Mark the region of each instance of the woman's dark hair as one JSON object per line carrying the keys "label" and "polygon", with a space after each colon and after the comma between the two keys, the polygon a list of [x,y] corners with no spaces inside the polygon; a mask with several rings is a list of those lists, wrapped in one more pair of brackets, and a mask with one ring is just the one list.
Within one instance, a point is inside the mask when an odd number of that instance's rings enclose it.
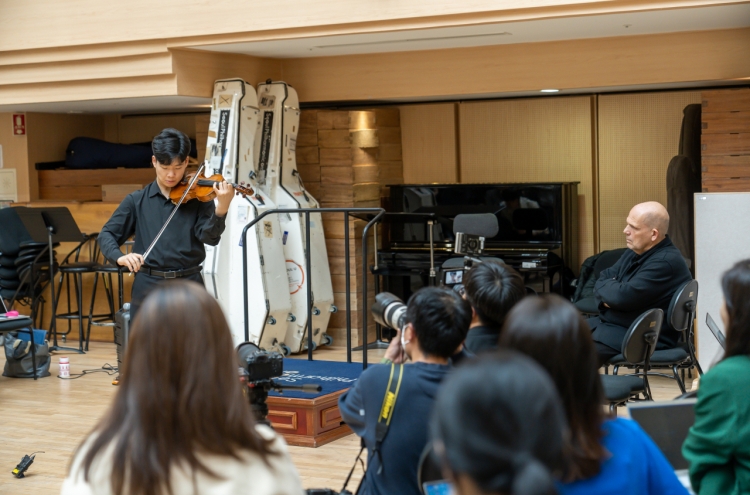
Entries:
{"label": "woman's dark hair", "polygon": [[566,423],[560,399],[547,373],[531,359],[513,351],[499,351],[468,362],[455,369],[440,388],[433,412],[431,435],[435,443],[435,450],[454,475],[467,475],[484,493],[509,493],[515,495],[544,495],[556,493],[552,473],[561,466],[563,440],[566,433]]}
{"label": "woman's dark hair", "polygon": [[526,290],[521,276],[513,269],[501,262],[493,260],[487,260],[474,266],[466,273],[464,284],[466,297],[472,307],[475,311],[482,325],[499,330],[511,308],[526,295]]}
{"label": "woman's dark hair", "polygon": [[546,294],[539,297],[526,298],[511,310],[502,329],[499,343],[500,347],[517,350],[532,358],[550,373],[562,400],[570,429],[569,443],[566,447],[567,464],[564,474],[564,482],[586,479],[599,473],[602,461],[609,455],[601,443],[603,435],[602,424],[604,419],[603,404],[603,393],[598,372],[598,361],[590,329],[573,304],[556,295]]}
{"label": "woman's dark hair", "polygon": [[170,165],[177,157],[181,163],[186,160],[191,150],[191,142],[187,135],[178,130],[171,128],[165,128],[152,140],[152,151],[154,156],[158,162],[164,165]]}
{"label": "woman's dark hair", "polygon": [[468,303],[453,290],[435,287],[426,287],[419,290],[412,295],[407,302],[406,323],[412,323],[422,351],[430,355],[446,358],[451,357],[466,337],[471,321],[471,309]]}
{"label": "woman's dark hair", "polygon": [[170,471],[183,463],[194,471],[201,471],[220,478],[221,473],[213,473],[197,458],[197,452],[238,457],[242,450],[256,451],[265,461],[271,444],[256,433],[254,420],[248,401],[243,395],[238,373],[238,362],[228,324],[216,300],[195,282],[174,281],[155,290],[146,298],[133,323],[119,388],[111,408],[92,433],[91,445],[83,460],[84,477],[88,481],[92,465],[100,454],[114,445],[111,470],[112,492],[117,495],[124,494],[155,495],[170,491]]}
{"label": "woman's dark hair", "polygon": [[722,276],[722,288],[728,319],[726,342],[726,348],[724,358],[740,355],[750,355],[750,258],[737,263]]}

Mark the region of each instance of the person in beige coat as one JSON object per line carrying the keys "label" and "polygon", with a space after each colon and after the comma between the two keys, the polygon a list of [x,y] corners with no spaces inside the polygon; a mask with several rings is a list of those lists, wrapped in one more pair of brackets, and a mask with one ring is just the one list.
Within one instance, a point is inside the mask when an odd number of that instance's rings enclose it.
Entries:
{"label": "person in beige coat", "polygon": [[63,484],[62,495],[162,495],[170,494],[221,495],[239,494],[270,495],[301,495],[303,491],[298,475],[282,439],[267,426],[256,425],[248,401],[243,395],[238,375],[238,363],[227,322],[218,304],[204,289],[194,282],[179,281],[157,289],[148,296],[134,322],[117,393],[110,409],[74,454],[68,476]]}

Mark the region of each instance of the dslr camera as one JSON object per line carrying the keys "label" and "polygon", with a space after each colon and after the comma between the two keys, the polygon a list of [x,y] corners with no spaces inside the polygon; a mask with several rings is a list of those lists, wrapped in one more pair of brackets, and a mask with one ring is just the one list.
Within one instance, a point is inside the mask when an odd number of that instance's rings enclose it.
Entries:
{"label": "dslr camera", "polygon": [[241,364],[240,373],[246,379],[248,383],[254,383],[272,379],[283,375],[283,356],[280,352],[259,350],[261,348],[250,342],[244,342],[237,347],[238,358]]}
{"label": "dslr camera", "polygon": [[262,350],[256,345],[250,342],[244,342],[237,347],[237,353],[240,365],[239,372],[241,379],[247,383],[246,393],[257,421],[272,426],[267,419],[268,413],[268,407],[266,401],[270,390],[281,392],[285,390],[296,390],[308,393],[320,392],[322,386],[314,384],[305,384],[300,386],[288,385],[281,385],[272,379],[283,376],[283,356],[280,352]]}

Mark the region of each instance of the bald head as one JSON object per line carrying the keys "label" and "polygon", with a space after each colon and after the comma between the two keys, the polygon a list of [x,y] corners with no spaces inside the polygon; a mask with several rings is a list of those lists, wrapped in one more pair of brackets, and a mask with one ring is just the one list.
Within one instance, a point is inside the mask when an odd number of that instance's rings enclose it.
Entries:
{"label": "bald head", "polygon": [[627,226],[624,231],[626,238],[627,246],[638,254],[642,254],[650,249],[663,240],[667,233],[669,225],[669,216],[665,207],[657,202],[652,201],[635,205],[631,210],[627,218]]}

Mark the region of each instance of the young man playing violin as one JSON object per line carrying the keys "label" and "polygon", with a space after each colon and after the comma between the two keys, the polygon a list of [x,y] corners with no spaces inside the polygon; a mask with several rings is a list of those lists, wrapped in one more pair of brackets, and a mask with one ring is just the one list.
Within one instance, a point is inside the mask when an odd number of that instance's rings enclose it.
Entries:
{"label": "young man playing violin", "polygon": [[[157,236],[172,212],[174,205],[170,199],[170,191],[182,181],[187,167],[191,144],[189,138],[178,130],[167,128],[154,138],[152,144],[152,163],[156,172],[156,180],[143,189],[133,192],[126,197],[102,229],[98,237],[102,254],[109,260],[136,274],[132,289],[130,312],[133,319],[146,295],[158,284],[172,279],[183,278],[203,283],[200,265],[205,258],[204,244],[217,245],[225,228],[225,217],[234,195],[234,188],[225,182],[215,183],[213,187],[218,205],[213,202],[189,201],[181,204],[146,259],[142,256]],[[119,247],[134,233],[135,237],[133,252],[124,255]]]}

